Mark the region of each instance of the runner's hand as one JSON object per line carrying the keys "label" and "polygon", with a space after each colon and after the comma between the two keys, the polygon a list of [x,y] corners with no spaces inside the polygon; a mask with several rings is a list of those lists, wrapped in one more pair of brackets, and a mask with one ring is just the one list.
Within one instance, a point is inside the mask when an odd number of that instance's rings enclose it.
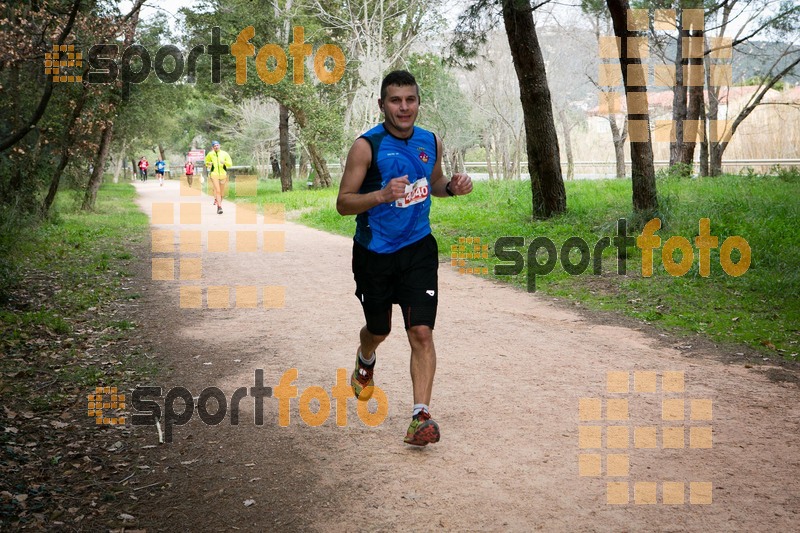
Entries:
{"label": "runner's hand", "polygon": [[472,181],[469,175],[465,173],[458,173],[453,175],[450,184],[450,189],[455,195],[459,196],[469,194],[473,188]]}
{"label": "runner's hand", "polygon": [[407,174],[400,177],[394,178],[387,183],[385,187],[381,191],[381,199],[383,203],[390,203],[404,197],[406,193],[406,186],[410,184]]}

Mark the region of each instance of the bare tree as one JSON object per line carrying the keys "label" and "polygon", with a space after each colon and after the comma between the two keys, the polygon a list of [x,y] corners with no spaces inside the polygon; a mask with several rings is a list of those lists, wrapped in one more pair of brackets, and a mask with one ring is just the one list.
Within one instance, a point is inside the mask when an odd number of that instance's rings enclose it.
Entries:
{"label": "bare tree", "polygon": [[481,132],[480,142],[486,151],[487,170],[492,178],[514,179],[519,177],[522,164],[522,145],[525,139],[525,128],[520,98],[519,86],[507,39],[504,33],[493,31],[487,37],[483,57],[477,58],[473,69],[464,81],[471,96],[470,101],[474,107],[476,128]]}
{"label": "bare tree", "polygon": [[597,40],[588,32],[573,26],[565,27],[555,21],[556,26],[541,31],[540,36],[548,71],[548,81],[553,99],[553,104],[562,134],[562,143],[567,159],[567,180],[574,179],[574,159],[572,141],[572,131],[578,126],[585,123],[586,117],[585,110],[594,98],[593,81],[587,78],[586,73],[590,70],[597,72],[597,63],[596,54],[587,54],[586,51],[597,47]]}
{"label": "bare tree", "polygon": [[[602,109],[603,105],[599,101],[598,108],[602,117],[608,121],[612,137],[612,141],[614,148],[616,178],[621,179],[626,177],[625,147],[628,131],[627,115],[620,109]],[[597,48],[600,48],[601,33],[606,36],[612,29],[609,11],[602,0],[581,0],[581,10],[591,16],[590,20]],[[597,80],[589,73],[590,71],[597,72],[597,64],[591,62],[584,74],[590,83],[597,89],[598,93],[607,92],[602,90]]]}
{"label": "bare tree", "polygon": [[[714,176],[722,173],[722,161],[723,155],[732,137],[740,125],[762,102],[768,91],[787,75],[795,71],[800,63],[800,51],[797,20],[800,15],[800,6],[791,2],[785,3],[774,0],[752,0],[745,2],[731,0],[721,2],[707,13],[707,25],[712,26],[711,31],[706,30],[706,34],[715,33],[715,38],[708,40],[705,52],[706,70],[706,82],[708,86],[708,106],[707,117],[709,125],[716,125],[710,136],[708,174]],[[765,68],[758,77],[759,81],[749,99],[735,117],[720,121],[719,111],[722,91],[729,92],[727,83],[712,79],[713,66],[719,70],[732,64],[734,54],[741,45],[752,42],[757,36],[764,36],[774,35],[774,39],[787,38],[781,53],[765,62]],[[725,37],[733,27],[739,28],[731,37]]]}
{"label": "bare tree", "polygon": [[527,151],[532,193],[533,214],[534,218],[547,218],[566,211],[566,195],[561,172],[558,140],[555,128],[550,92],[548,87],[545,66],[533,19],[531,6],[529,0],[503,0],[502,9],[503,18],[520,89],[520,95],[525,125]]}
{"label": "bare tree", "polygon": [[357,75],[344,80],[348,85],[344,119],[345,130],[354,135],[364,131],[379,120],[379,114],[375,103],[379,95],[378,90],[382,79],[388,70],[404,67],[404,61],[423,34],[432,28],[441,0],[375,0],[356,2],[327,1],[324,6],[320,0],[314,0],[316,14],[329,30],[348,36],[345,53],[349,63],[357,70]]}
{"label": "bare tree", "polygon": [[[16,130],[0,140],[0,152],[5,151],[13,146],[25,137],[29,132],[33,130],[44,115],[53,92],[53,82],[51,77],[48,77],[45,85],[45,89],[39,103],[31,117],[22,124],[17,124]],[[58,37],[56,44],[63,45],[71,32],[81,5],[81,0],[76,0],[72,6],[68,20]],[[16,65],[14,65],[15,72],[19,73]],[[17,98],[18,94],[13,96]]]}
{"label": "bare tree", "polygon": [[249,98],[237,104],[231,113],[231,119],[220,123],[218,127],[225,138],[233,139],[239,149],[250,155],[257,169],[268,168],[270,164],[270,156],[277,150],[279,143],[278,138],[279,106],[276,102],[260,98]]}
{"label": "bare tree", "polygon": [[[94,210],[97,194],[102,182],[103,173],[113,137],[114,123],[112,118],[104,127],[100,137],[100,143],[93,166],[93,170],[87,185],[81,210]],[[133,42],[135,31],[139,21],[140,10],[145,0],[137,0],[132,9],[122,20],[122,27],[124,31],[124,48],[128,48]],[[119,97],[114,90],[108,99],[108,106],[112,116],[117,107]],[[129,84],[123,81],[122,88],[122,99],[126,99],[129,92]]]}
{"label": "bare tree", "polygon": [[[638,36],[638,32],[628,29],[627,20],[627,14],[630,7],[627,0],[606,0],[612,19],[614,32],[620,43],[620,66],[622,70],[622,77],[628,104],[628,119],[630,139],[633,207],[637,211],[643,212],[655,210],[658,206],[652,148],[649,124],[649,111],[644,109],[645,113],[641,113],[642,109],[632,109],[632,103],[636,96],[630,96],[643,93],[646,99],[647,87],[634,84],[633,80],[629,80],[629,72],[641,67],[641,59],[637,57],[630,57],[628,43],[630,39]],[[636,125],[636,138],[632,134],[631,129]],[[637,106],[642,104],[637,102]]]}

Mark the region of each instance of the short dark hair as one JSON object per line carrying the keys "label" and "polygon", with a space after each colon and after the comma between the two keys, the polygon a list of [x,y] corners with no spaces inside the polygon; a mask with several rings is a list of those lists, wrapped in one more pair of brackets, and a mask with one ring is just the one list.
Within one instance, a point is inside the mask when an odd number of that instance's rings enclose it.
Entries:
{"label": "short dark hair", "polygon": [[403,86],[414,86],[417,92],[417,96],[419,96],[419,87],[414,76],[410,72],[403,70],[395,70],[386,75],[382,82],[381,87],[380,95],[382,102],[386,96],[386,87],[390,85]]}

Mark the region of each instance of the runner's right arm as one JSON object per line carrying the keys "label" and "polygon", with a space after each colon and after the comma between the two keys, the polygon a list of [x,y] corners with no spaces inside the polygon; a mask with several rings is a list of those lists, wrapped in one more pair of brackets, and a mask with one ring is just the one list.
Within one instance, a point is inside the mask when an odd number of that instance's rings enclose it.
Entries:
{"label": "runner's right arm", "polygon": [[361,137],[355,141],[348,154],[337,198],[337,210],[342,216],[360,214],[382,203],[392,202],[405,196],[405,186],[410,183],[407,176],[392,178],[383,189],[364,194],[359,193],[372,159],[372,150],[367,140]]}

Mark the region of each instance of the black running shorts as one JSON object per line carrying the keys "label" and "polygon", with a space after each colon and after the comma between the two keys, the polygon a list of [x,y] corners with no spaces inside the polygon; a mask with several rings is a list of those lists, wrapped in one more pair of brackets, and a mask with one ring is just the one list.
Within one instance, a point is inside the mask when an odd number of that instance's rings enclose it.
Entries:
{"label": "black running shorts", "polygon": [[373,252],[354,242],[352,264],[352,268],[356,285],[355,294],[361,302],[367,324],[368,331],[375,335],[387,335],[391,329],[392,304],[396,303],[400,305],[403,313],[405,329],[422,324],[434,328],[438,301],[438,246],[434,237],[430,234],[424,238],[393,253],[381,254]]}

